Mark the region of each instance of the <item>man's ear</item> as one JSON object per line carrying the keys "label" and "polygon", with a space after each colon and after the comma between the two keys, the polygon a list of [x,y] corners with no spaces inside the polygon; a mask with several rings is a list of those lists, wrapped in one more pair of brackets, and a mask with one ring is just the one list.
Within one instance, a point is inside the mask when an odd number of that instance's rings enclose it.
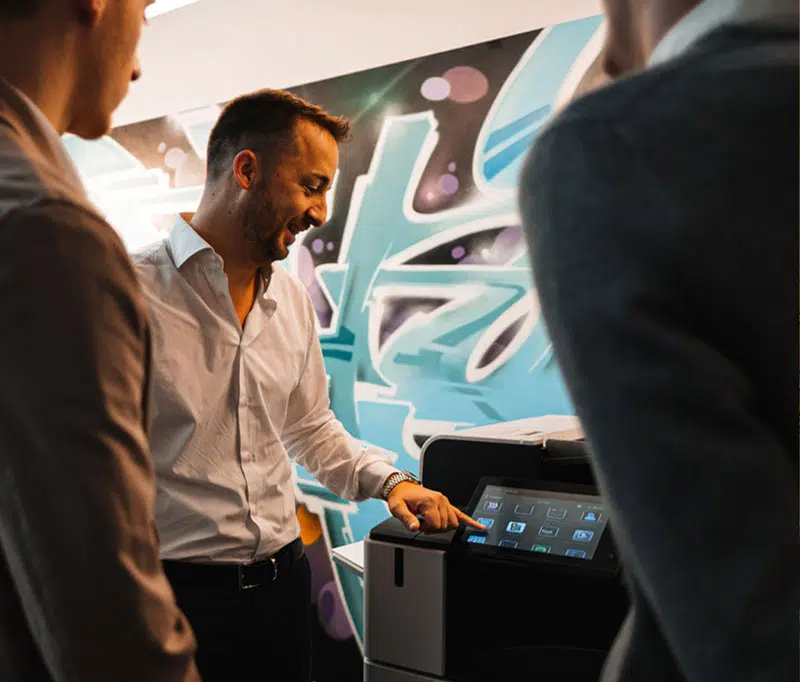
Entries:
{"label": "man's ear", "polygon": [[90,27],[96,26],[99,22],[108,4],[108,0],[72,0],[76,9],[80,23],[85,26]]}
{"label": "man's ear", "polygon": [[242,189],[246,190],[250,190],[255,184],[259,168],[258,160],[255,154],[250,150],[241,150],[235,157],[233,161],[233,171],[237,182]]}

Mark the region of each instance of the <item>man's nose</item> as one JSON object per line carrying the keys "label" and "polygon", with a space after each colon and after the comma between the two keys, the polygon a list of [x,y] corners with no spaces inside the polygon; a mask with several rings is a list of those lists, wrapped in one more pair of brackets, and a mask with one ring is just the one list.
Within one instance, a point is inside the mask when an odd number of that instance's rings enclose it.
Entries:
{"label": "man's nose", "polygon": [[319,227],[325,223],[327,216],[327,206],[323,203],[322,205],[314,206],[307,211],[307,217],[310,224],[314,227]]}

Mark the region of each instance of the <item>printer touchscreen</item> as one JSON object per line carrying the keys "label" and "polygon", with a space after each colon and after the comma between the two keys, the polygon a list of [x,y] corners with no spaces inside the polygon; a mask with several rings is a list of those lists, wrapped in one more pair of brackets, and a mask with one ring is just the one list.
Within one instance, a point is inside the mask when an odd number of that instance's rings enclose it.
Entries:
{"label": "printer touchscreen", "polygon": [[484,489],[475,507],[470,510],[473,517],[486,526],[486,532],[470,529],[461,536],[461,542],[540,553],[592,561],[607,524],[607,511],[600,497],[575,493],[535,490],[488,484]]}

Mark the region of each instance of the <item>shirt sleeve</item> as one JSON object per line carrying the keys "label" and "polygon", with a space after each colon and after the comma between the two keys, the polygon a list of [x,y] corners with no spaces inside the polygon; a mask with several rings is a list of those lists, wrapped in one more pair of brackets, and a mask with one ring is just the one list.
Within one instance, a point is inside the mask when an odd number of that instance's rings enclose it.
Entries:
{"label": "shirt sleeve", "polygon": [[393,454],[352,437],[330,409],[326,372],[321,347],[314,323],[314,311],[310,299],[306,298],[306,312],[310,326],[306,366],[299,383],[290,396],[286,424],[283,433],[283,440],[288,454],[333,492],[344,499],[359,501],[380,496],[381,489],[387,477],[398,470],[391,465]]}
{"label": "shirt sleeve", "polygon": [[[557,358],[590,443],[599,482],[612,511],[611,520],[625,565],[686,681],[719,680],[788,679],[796,669],[798,581],[797,492],[790,454],[754,404],[753,386],[745,368],[719,345],[720,335],[700,333],[698,321],[710,313],[698,302],[705,273],[689,265],[704,225],[688,224],[680,213],[681,204],[665,195],[669,187],[635,151],[629,140],[608,121],[571,120],[553,125],[538,141],[521,180],[521,204],[538,292]],[[711,298],[728,294],[733,281],[721,282]],[[726,320],[727,333],[740,333],[737,317]]]}
{"label": "shirt sleeve", "polygon": [[0,223],[0,447],[4,471],[0,481],[0,547],[8,572],[0,571],[0,583],[9,579],[34,644],[55,681],[92,682],[165,682],[199,680],[194,663],[195,640],[162,572],[154,519],[154,482],[144,425],[149,341],[146,319],[134,273],[121,243],[108,225],[87,211],[68,202],[50,201],[10,212]]}

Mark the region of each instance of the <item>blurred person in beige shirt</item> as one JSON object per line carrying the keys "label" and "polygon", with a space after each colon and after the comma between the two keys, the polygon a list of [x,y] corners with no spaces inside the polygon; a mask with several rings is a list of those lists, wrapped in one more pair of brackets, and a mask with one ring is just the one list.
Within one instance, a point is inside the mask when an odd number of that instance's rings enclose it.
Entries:
{"label": "blurred person in beige shirt", "polygon": [[162,571],[154,519],[154,481],[146,434],[150,344],[147,316],[131,264],[117,235],[92,207],[60,138],[66,131],[90,140],[108,132],[112,114],[139,73],[136,50],[149,0],[0,0],[0,431],[0,680],[7,682],[165,682],[199,680],[194,661],[195,640]]}

